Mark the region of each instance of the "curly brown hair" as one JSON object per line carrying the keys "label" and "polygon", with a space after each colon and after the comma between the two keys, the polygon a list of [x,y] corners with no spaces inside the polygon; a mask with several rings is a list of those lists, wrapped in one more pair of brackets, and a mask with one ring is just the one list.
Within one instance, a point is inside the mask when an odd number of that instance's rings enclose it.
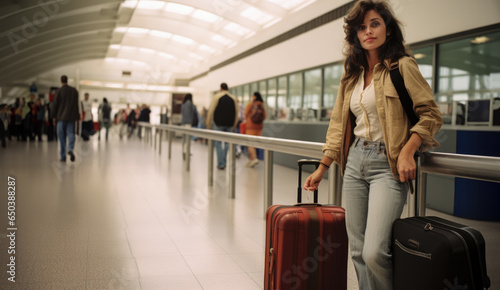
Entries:
{"label": "curly brown hair", "polygon": [[380,14],[385,23],[388,35],[384,44],[379,49],[379,59],[384,60],[389,59],[391,63],[396,61],[401,57],[410,55],[409,51],[404,42],[404,38],[402,33],[400,21],[395,17],[388,3],[384,1],[364,0],[360,0],[353,6],[344,19],[344,31],[346,35],[345,40],[344,54],[346,58],[344,65],[345,73],[341,81],[344,83],[353,77],[357,77],[361,72],[361,66],[368,70],[368,63],[363,49],[357,35],[357,28],[364,23],[365,14],[369,11],[373,10]]}

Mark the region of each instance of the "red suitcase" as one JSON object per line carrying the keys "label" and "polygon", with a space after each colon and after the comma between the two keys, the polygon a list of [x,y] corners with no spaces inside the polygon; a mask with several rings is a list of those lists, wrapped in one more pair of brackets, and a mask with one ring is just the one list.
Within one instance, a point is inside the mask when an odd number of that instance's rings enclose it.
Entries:
{"label": "red suitcase", "polygon": [[264,288],[268,290],[280,290],[291,289],[296,290],[347,289],[347,258],[348,246],[345,222],[345,211],[341,206],[321,205],[317,203],[318,197],[318,192],[314,191],[314,204],[301,204],[301,179],[302,165],[309,164],[319,167],[319,162],[315,160],[299,160],[299,173],[298,204],[293,206],[273,205],[266,212],[266,244]]}

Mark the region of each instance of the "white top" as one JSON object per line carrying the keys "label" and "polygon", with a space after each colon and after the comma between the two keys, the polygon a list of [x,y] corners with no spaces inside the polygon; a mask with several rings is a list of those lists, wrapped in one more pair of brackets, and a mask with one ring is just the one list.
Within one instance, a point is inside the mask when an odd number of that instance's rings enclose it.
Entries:
{"label": "white top", "polygon": [[375,93],[373,81],[364,89],[364,77],[360,76],[352,95],[350,103],[350,108],[356,119],[356,126],[354,129],[354,133],[356,137],[364,138],[364,139],[377,142],[384,141],[382,127],[378,115],[376,106]]}
{"label": "white top", "polygon": [[82,111],[85,112],[84,120],[82,121],[89,121],[93,120],[92,115],[92,103],[89,101],[87,101],[83,100],[82,102],[83,108],[82,106]]}

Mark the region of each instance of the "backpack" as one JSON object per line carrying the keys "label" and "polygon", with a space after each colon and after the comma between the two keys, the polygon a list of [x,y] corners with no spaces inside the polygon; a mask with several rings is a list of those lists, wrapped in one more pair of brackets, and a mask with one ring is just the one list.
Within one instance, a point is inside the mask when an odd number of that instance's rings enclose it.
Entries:
{"label": "backpack", "polygon": [[260,102],[253,102],[251,110],[250,120],[254,123],[257,124],[261,124],[264,120],[264,108],[262,103]]}
{"label": "backpack", "polygon": [[228,95],[226,94],[219,99],[217,105],[214,111],[214,121],[217,126],[223,126],[227,127],[234,126],[235,122],[236,112],[235,101]]}
{"label": "backpack", "polygon": [[197,111],[196,106],[193,105],[193,115],[192,122],[191,126],[194,127],[198,127],[199,119],[198,120],[198,115]]}

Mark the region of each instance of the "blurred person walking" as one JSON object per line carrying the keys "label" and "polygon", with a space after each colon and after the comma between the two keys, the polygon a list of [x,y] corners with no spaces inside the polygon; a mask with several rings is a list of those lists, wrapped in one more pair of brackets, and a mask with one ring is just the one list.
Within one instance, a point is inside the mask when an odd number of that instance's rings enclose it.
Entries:
{"label": "blurred person walking", "polygon": [[51,111],[53,122],[56,126],[58,136],[60,145],[60,162],[66,162],[66,138],[68,142],[68,150],[67,154],[70,156],[70,160],[74,162],[75,160],[74,150],[75,138],[75,122],[80,119],[78,100],[78,91],[74,88],[68,85],[68,79],[66,75],[62,75],[61,80],[62,86],[56,91],[52,105],[52,111]]}
{"label": "blurred person walking", "polygon": [[[251,102],[247,104],[245,111],[246,135],[262,136],[263,124],[266,117],[266,113],[264,105],[263,100],[259,92],[254,92]],[[246,166],[253,167],[258,164],[258,160],[255,148],[249,146],[248,149],[249,156],[249,160]]]}
{"label": "blurred person walking", "polygon": [[[227,84],[223,82],[220,86],[220,92],[214,95],[208,111],[207,120],[207,128],[225,132],[233,132],[238,122],[238,112],[237,99],[229,93]],[[229,148],[229,144],[226,141],[223,148],[221,141],[214,141],[214,145],[217,153],[217,168],[221,170],[225,169],[227,152]]]}
{"label": "blurred person walking", "polygon": [[92,135],[92,131],[94,131],[93,125],[92,104],[90,100],[89,99],[89,93],[85,93],[84,98],[84,99],[81,104],[82,104],[82,130],[81,135],[84,141],[89,141],[90,136]]}

